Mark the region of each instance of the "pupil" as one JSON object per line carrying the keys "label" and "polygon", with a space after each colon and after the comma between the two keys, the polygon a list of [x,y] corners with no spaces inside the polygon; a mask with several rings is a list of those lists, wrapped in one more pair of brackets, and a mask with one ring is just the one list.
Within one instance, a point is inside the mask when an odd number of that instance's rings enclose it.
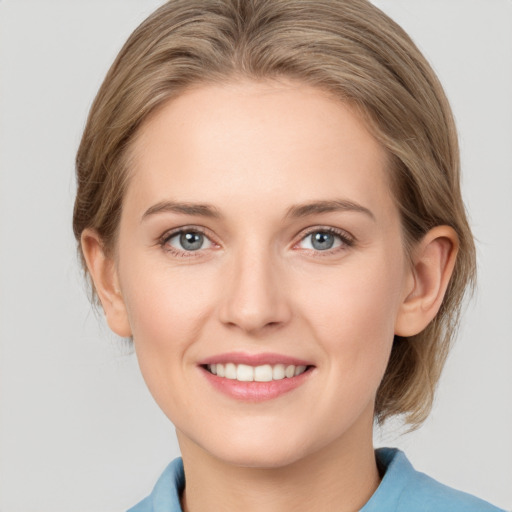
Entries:
{"label": "pupil", "polygon": [[318,232],[313,235],[312,240],[312,246],[316,249],[321,250],[325,250],[329,249],[333,246],[334,242],[334,238],[332,234],[328,233]]}
{"label": "pupil", "polygon": [[194,233],[188,232],[190,233],[185,233],[180,236],[180,243],[184,249],[192,251],[200,249],[203,243],[203,235],[199,233]]}

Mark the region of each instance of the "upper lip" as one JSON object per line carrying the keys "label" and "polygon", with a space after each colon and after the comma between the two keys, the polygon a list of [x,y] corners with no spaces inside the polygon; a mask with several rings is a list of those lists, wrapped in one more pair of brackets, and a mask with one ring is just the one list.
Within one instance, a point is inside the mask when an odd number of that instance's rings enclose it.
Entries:
{"label": "upper lip", "polygon": [[272,365],[282,364],[286,365],[305,366],[311,366],[311,362],[294,357],[275,353],[266,353],[252,354],[240,352],[231,352],[216,355],[206,358],[198,363],[200,365],[223,364],[229,363],[242,364],[253,366],[258,366],[267,364]]}

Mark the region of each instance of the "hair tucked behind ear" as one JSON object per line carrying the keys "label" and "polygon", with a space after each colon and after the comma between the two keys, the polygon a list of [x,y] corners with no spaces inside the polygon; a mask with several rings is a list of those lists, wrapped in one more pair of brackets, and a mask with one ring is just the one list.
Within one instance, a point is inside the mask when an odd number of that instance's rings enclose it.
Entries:
{"label": "hair tucked behind ear", "polygon": [[98,231],[107,251],[114,251],[124,194],[129,178],[129,149],[139,127],[159,106],[193,85],[231,81],[241,77],[258,80],[284,77],[321,88],[356,107],[376,138],[389,152],[391,164],[389,171],[396,202],[401,214],[406,250],[410,249],[434,225],[449,225],[458,233],[460,248],[454,272],[440,311],[434,321],[418,336],[395,339],[389,364],[376,399],[376,416],[381,421],[394,414],[404,414],[411,425],[419,425],[426,417],[431,407],[436,385],[458,323],[460,309],[465,290],[473,282],[475,271],[475,251],[460,192],[459,157],[456,132],[450,109],[442,88],[432,69],[407,35],[399,26],[366,0],[173,0],[162,6],[134,31],[114,62],[92,106],[76,160],[78,190],[75,204],[73,226],[77,241],[86,227]]}

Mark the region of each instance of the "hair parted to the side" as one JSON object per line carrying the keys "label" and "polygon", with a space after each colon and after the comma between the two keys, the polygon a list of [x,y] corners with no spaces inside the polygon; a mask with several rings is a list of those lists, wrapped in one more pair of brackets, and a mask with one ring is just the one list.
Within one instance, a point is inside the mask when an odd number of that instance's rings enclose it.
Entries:
{"label": "hair parted to the side", "polygon": [[450,107],[436,75],[409,37],[397,24],[366,0],[171,0],[156,11],[134,31],[119,54],[107,75],[92,106],[76,159],[77,193],[74,211],[73,227],[78,243],[84,229],[91,228],[99,233],[106,251],[114,251],[125,189],[129,180],[129,149],[137,130],[155,109],[193,85],[232,81],[240,78],[257,80],[286,78],[317,87],[356,107],[375,137],[389,152],[392,188],[402,219],[406,252],[432,227],[443,224],[453,227],[459,237],[460,247],[454,272],[440,311],[434,321],[420,334],[407,338],[395,337],[390,360],[376,399],[376,417],[380,422],[393,415],[403,414],[408,424],[415,428],[425,419],[431,408],[435,389],[458,323],[462,300],[475,275],[475,249],[461,196],[458,141]]}

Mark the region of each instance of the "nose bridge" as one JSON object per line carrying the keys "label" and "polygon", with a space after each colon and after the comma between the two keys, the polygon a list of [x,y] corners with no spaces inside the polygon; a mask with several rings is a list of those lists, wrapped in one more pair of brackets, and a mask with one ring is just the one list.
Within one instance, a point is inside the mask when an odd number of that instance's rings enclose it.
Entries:
{"label": "nose bridge", "polygon": [[223,302],[221,308],[221,320],[226,324],[235,325],[245,331],[254,333],[265,327],[283,324],[288,320],[290,313],[288,301],[280,277],[280,267],[276,256],[269,247],[262,247],[262,244],[248,242],[233,253],[228,270],[229,276],[225,285]]}

